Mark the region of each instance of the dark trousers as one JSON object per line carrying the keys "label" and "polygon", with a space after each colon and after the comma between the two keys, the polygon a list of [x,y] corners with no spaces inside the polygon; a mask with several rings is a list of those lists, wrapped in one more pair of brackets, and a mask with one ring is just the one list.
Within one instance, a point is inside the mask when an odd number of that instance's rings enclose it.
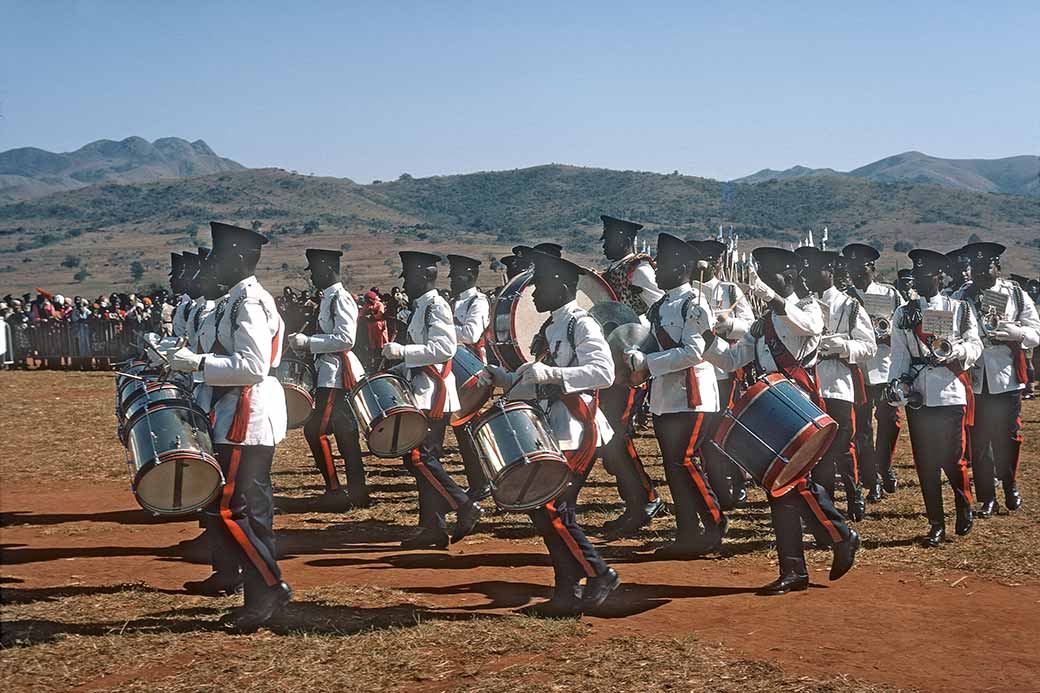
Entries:
{"label": "dark trousers", "polygon": [[213,448],[226,480],[221,495],[207,511],[208,533],[213,553],[232,558],[243,574],[246,604],[267,586],[276,585],[282,578],[276,559],[273,525],[273,501],[270,475],[275,446],[247,446],[216,444]]}
{"label": "dark trousers", "polygon": [[[855,443],[859,468],[858,476],[861,483],[867,486],[876,484],[879,476],[885,475],[890,471],[895,449],[902,423],[899,409],[888,404],[884,397],[885,384],[867,385],[867,403],[856,408],[856,434]],[[876,435],[874,423],[875,415],[877,420]]]}
{"label": "dark trousers", "polygon": [[577,522],[577,498],[593,465],[588,463],[583,474],[574,476],[572,484],[560,497],[528,513],[532,521],[547,547],[554,570],[555,583],[558,588],[576,585],[582,578],[593,577],[605,573],[608,567]]}
{"label": "dark trousers", "polygon": [[[702,449],[704,468],[711,486],[723,507],[733,507],[744,483],[743,473],[733,461],[712,445],[706,444]],[[718,381],[720,404],[720,411],[704,413],[705,441],[710,440],[715,434],[724,417],[724,411],[733,404],[737,382],[734,376],[726,379]]]}
{"label": "dark trousers", "polygon": [[657,499],[657,493],[633,444],[634,420],[646,395],[646,388],[631,388],[621,384],[600,390],[599,408],[604,413],[614,432],[611,441],[600,449],[605,469],[616,477],[618,492],[625,504],[626,511],[641,512],[645,505]]}
{"label": "dark trousers", "polygon": [[316,465],[323,477],[327,491],[336,491],[341,488],[332,452],[328,433],[334,434],[337,447],[343,458],[348,487],[352,493],[363,493],[367,490],[357,423],[346,399],[346,390],[337,388],[318,388],[315,397],[315,410],[304,426],[304,436],[309,446]]}
{"label": "dark trousers", "polygon": [[961,405],[948,405],[907,410],[912,451],[924,501],[928,520],[931,525],[945,525],[941,479],[944,472],[955,494],[955,499],[958,506],[972,503],[967,465],[964,459],[964,423],[965,407]]}
{"label": "dark trousers", "polygon": [[716,530],[724,519],[717,497],[694,456],[700,449],[705,439],[704,414],[697,412],[678,412],[654,416],[654,429],[661,451],[666,480],[671,491],[676,516],[677,532],[676,541],[681,542],[691,540],[701,533],[701,522],[706,530]]}
{"label": "dark trousers", "polygon": [[839,399],[825,398],[826,412],[838,423],[838,431],[832,443],[812,472],[812,479],[823,487],[833,501],[835,497],[836,478],[841,478],[846,494],[851,497],[858,493],[858,480],[856,466],[856,457],[853,445],[856,429],[853,403]]}
{"label": "dark trousers", "polygon": [[1016,478],[1022,440],[1020,433],[1021,425],[1021,390],[998,394],[975,394],[975,414],[974,425],[971,430],[972,464],[976,494],[979,501],[984,503],[995,499],[995,478],[999,479],[1006,488],[1014,483]]}
{"label": "dark trousers", "polygon": [[468,504],[469,500],[465,493],[444,469],[440,461],[448,417],[444,416],[438,420],[431,420],[426,438],[420,445],[403,458],[406,467],[417,481],[419,502],[419,527],[444,531],[446,527],[445,516],[447,512],[457,511]]}
{"label": "dark trousers", "polygon": [[482,489],[487,485],[488,481],[479,460],[476,444],[472,434],[471,422],[468,422],[459,426],[454,426],[453,428],[468,485],[468,490]]}
{"label": "dark trousers", "polygon": [[803,520],[818,540],[828,540],[832,543],[839,543],[849,538],[850,530],[842,514],[836,510],[830,497],[820,485],[810,479],[805,479],[784,495],[778,498],[768,497],[774,530],[781,574],[807,575],[802,536]]}

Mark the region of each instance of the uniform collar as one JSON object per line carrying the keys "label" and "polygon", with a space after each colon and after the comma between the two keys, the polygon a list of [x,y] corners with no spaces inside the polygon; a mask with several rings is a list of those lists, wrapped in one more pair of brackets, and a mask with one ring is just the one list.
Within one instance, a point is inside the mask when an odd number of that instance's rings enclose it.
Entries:
{"label": "uniform collar", "polygon": [[200,306],[206,305],[207,301],[204,295],[194,299],[194,301],[195,305]]}
{"label": "uniform collar", "polygon": [[676,298],[692,291],[692,287],[690,283],[686,282],[678,286],[668,290],[666,293],[669,298]]}
{"label": "uniform collar", "polygon": [[242,291],[248,286],[252,284],[256,283],[255,275],[249,275],[238,282],[229,290],[229,294]]}
{"label": "uniform collar", "polygon": [[579,308],[576,299],[569,302],[551,312],[551,317],[554,321],[558,319],[569,315]]}
{"label": "uniform collar", "polygon": [[795,305],[797,304],[802,300],[798,298],[797,292],[792,292],[790,295],[783,299],[785,303],[791,305]]}
{"label": "uniform collar", "polygon": [[342,282],[337,282],[322,290],[321,294],[323,298],[327,297],[336,293],[343,289]]}
{"label": "uniform collar", "polygon": [[464,300],[476,296],[478,292],[476,287],[472,287],[465,290],[458,294],[457,300]]}
{"label": "uniform collar", "polygon": [[713,276],[709,279],[701,283],[705,286],[712,289],[720,283],[720,278]]}
{"label": "uniform collar", "polygon": [[433,288],[428,291],[420,296],[414,301],[416,305],[428,303],[434,300],[439,294],[437,289]]}
{"label": "uniform collar", "polygon": [[838,287],[832,286],[824,291],[821,296],[821,300],[822,300],[828,303],[833,303],[833,299],[843,292],[836,288]]}

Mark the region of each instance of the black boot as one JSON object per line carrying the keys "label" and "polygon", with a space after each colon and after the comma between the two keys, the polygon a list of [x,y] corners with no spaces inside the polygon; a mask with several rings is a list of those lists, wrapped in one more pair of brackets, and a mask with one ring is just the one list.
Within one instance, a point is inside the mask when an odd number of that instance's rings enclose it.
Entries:
{"label": "black boot", "polygon": [[993,499],[981,503],[978,509],[975,513],[976,516],[983,519],[991,517],[996,511],[996,501]]}
{"label": "black boot", "polygon": [[241,574],[237,572],[233,575],[227,575],[215,572],[202,581],[189,581],[184,583],[185,590],[190,594],[212,597],[237,594],[243,590],[243,580]]}
{"label": "black boot", "polygon": [[657,549],[653,555],[656,560],[687,560],[699,558],[711,553],[719,551],[728,528],[728,520],[724,517],[718,528],[706,530],[700,534],[678,538],[673,542]]}
{"label": "black boot", "polygon": [[850,520],[856,522],[863,521],[865,514],[865,506],[864,501],[858,486],[854,486],[847,494],[847,515]]}
{"label": "black boot", "polygon": [[456,524],[451,538],[453,543],[458,542],[468,535],[473,532],[483,513],[482,507],[473,501],[458,511]]}
{"label": "black boot", "polygon": [[929,547],[938,547],[946,538],[946,533],[945,526],[941,524],[935,524],[931,525],[928,533],[924,540],[924,544]]}
{"label": "black boot", "polygon": [[[619,518],[620,522],[612,526],[610,533],[617,536],[624,536],[633,534],[637,532],[652,521],[653,517],[657,515],[665,504],[659,496],[658,498],[630,513],[628,511]],[[606,530],[606,522],[604,527]]]}
{"label": "black boot", "polygon": [[971,532],[973,524],[973,513],[970,505],[966,503],[962,505],[958,505],[956,509],[956,520],[955,531],[958,536],[965,536]]}
{"label": "black boot", "polygon": [[518,613],[539,618],[574,618],[580,616],[582,611],[582,586],[578,583],[556,585],[552,598],[549,600],[521,608]]}
{"label": "black boot", "polygon": [[875,503],[879,502],[883,499],[884,495],[883,487],[880,481],[877,481],[872,484],[869,487],[868,493],[866,497],[866,502],[871,503]]}
{"label": "black boot", "polygon": [[1015,481],[1012,481],[1004,484],[1005,500],[1006,507],[1011,511],[1016,510],[1021,507],[1022,499],[1020,492]]}
{"label": "black boot", "polygon": [[442,530],[429,528],[422,528],[420,532],[414,536],[401,542],[401,548],[407,550],[431,548],[438,549],[446,549],[448,545],[448,536],[446,532]]}
{"label": "black boot", "polygon": [[834,545],[833,552],[832,564],[828,578],[832,581],[838,580],[848,572],[854,564],[857,551],[860,547],[861,541],[859,534],[852,529],[849,538]]}
{"label": "black boot", "polygon": [[474,502],[480,501],[490,497],[492,494],[492,488],[490,484],[485,482],[483,485],[467,489],[466,494],[469,499]]}
{"label": "black boot", "polygon": [[237,613],[229,622],[231,632],[244,634],[254,632],[270,619],[277,611],[289,603],[292,598],[292,590],[284,581],[273,586],[267,587],[257,594],[247,596],[247,603],[244,609]]}
{"label": "black boot", "polygon": [[889,469],[883,476],[882,483],[883,488],[886,493],[891,494],[896,492],[898,486],[898,482],[893,470]]}
{"label": "black boot", "polygon": [[588,579],[582,593],[582,609],[586,611],[600,607],[607,598],[620,584],[620,579],[616,571],[609,567],[605,573]]}
{"label": "black boot", "polygon": [[789,573],[787,574],[781,574],[777,580],[761,588],[757,593],[762,596],[776,596],[795,591],[803,591],[808,589],[810,583],[808,575],[804,574]]}

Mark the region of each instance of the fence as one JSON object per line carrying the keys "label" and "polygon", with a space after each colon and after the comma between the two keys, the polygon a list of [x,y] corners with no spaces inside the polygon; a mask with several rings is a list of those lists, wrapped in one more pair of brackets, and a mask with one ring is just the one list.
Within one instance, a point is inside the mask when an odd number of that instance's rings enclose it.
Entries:
{"label": "fence", "polygon": [[88,320],[75,322],[61,322],[47,321],[29,324],[7,324],[8,334],[8,349],[3,361],[10,365],[28,365],[30,360],[45,367],[57,367],[74,364],[81,366],[107,367],[108,363],[124,360],[137,352],[136,345],[141,334],[154,328],[145,324],[98,320]]}

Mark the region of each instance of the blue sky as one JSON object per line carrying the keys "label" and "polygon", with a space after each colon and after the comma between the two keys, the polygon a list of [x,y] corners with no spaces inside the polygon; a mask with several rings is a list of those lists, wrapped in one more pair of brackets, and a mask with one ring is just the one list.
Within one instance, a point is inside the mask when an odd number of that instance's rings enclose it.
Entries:
{"label": "blue sky", "polygon": [[206,140],[216,151],[249,166],[273,166],[361,180],[513,168],[552,162],[732,178],[766,167],[783,168],[796,164],[847,169],[912,148],[943,157],[996,157],[1040,152],[1040,2],[998,2],[757,3],[465,2],[73,2],[0,0],[0,150],[26,145],[64,152],[98,138],[178,136]]}

